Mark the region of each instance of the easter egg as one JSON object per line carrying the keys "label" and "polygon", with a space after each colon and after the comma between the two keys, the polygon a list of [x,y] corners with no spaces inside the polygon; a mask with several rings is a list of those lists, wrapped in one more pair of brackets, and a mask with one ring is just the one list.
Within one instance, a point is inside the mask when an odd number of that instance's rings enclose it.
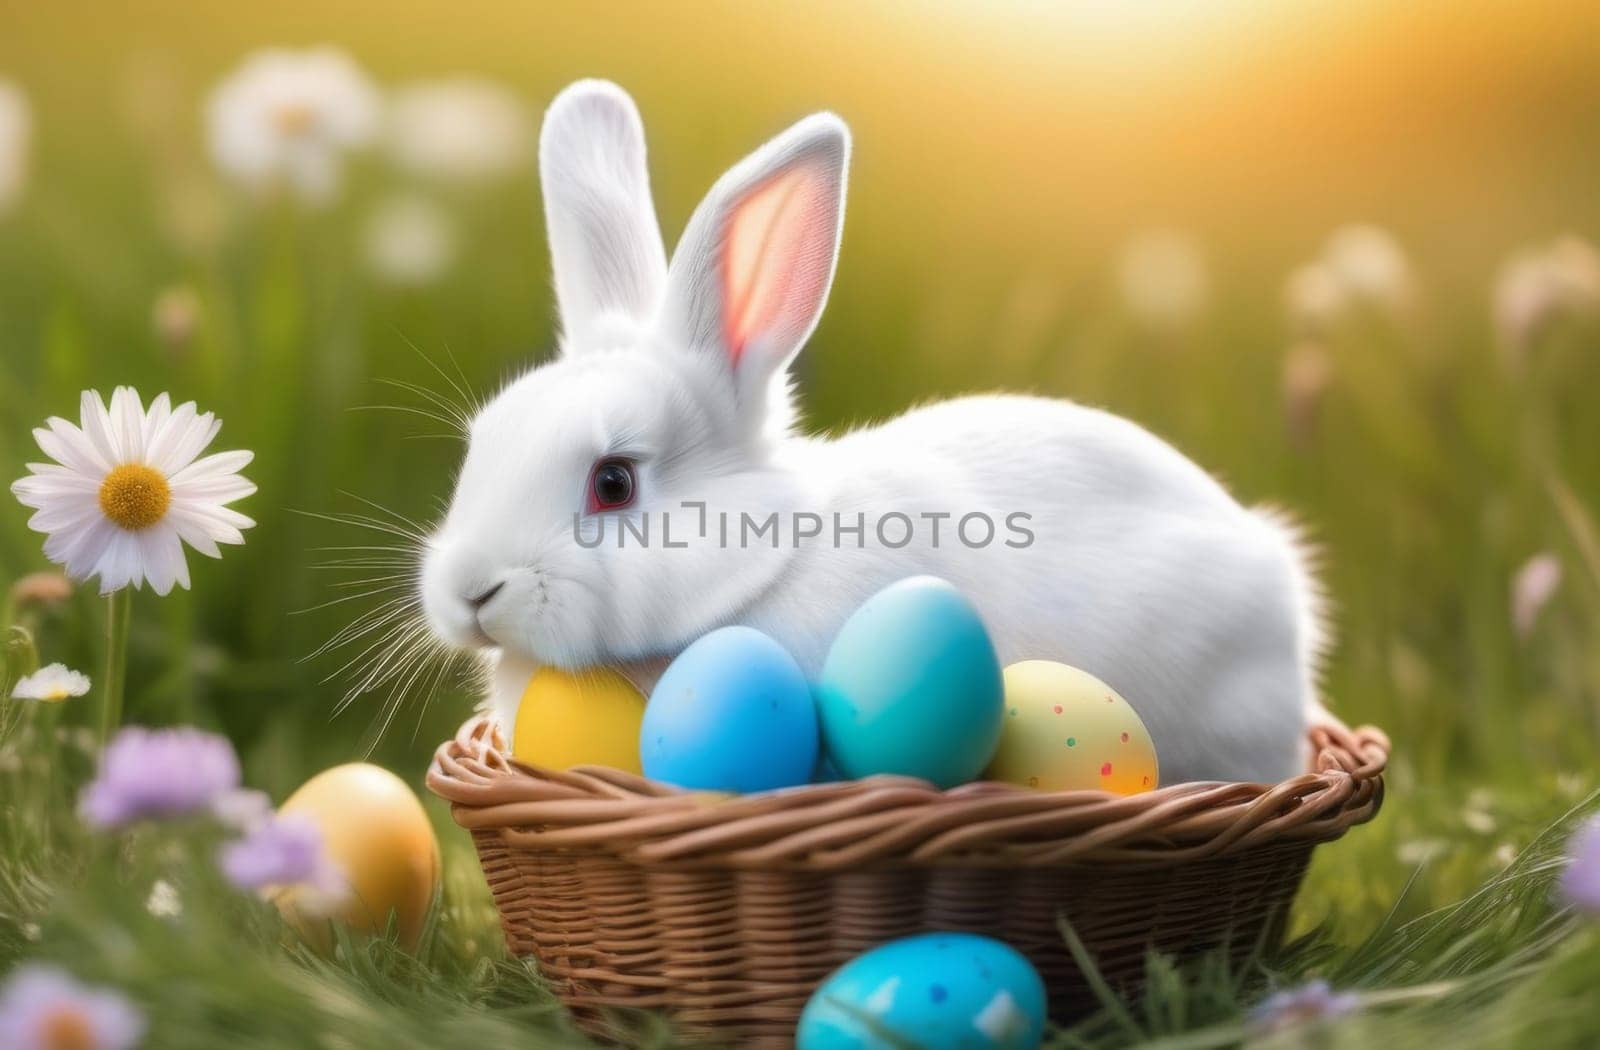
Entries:
{"label": "easter egg", "polygon": [[513,755],[521,761],[558,770],[580,765],[600,765],[634,773],[641,772],[638,747],[640,725],[644,711],[644,697],[626,677],[609,668],[598,667],[572,672],[545,666],[533,674],[520,700],[513,737]]}
{"label": "easter egg", "polygon": [[714,791],[753,792],[807,783],[817,763],[819,744],[816,710],[806,678],[789,652],[768,636],[750,627],[734,626],[715,630],[692,643],[667,668],[653,690],[637,737],[644,770],[650,778],[682,787]]}
{"label": "easter egg", "polygon": [[392,913],[403,944],[415,945],[439,880],[439,846],[419,799],[403,780],[379,766],[356,762],[328,769],[303,784],[279,807],[279,815],[303,815],[320,829],[324,854],[337,867],[348,887],[335,901],[324,891],[298,885],[279,894],[273,899],[285,916],[313,940],[326,938],[325,921],[332,918],[363,934],[384,931]]}
{"label": "easter egg", "polygon": [[796,1050],[873,1050],[909,1046],[932,1050],[1031,1050],[1041,1042],[1047,997],[1041,977],[1025,957],[1007,945],[987,937],[958,933],[929,933],[894,941],[860,955],[830,975],[816,990],[801,1015],[796,1032]]}
{"label": "easter egg", "polygon": [[989,779],[1049,790],[1101,790],[1125,796],[1155,789],[1158,782],[1158,757],[1150,734],[1134,709],[1106,683],[1082,670],[1055,661],[1031,660],[1012,664],[1004,670],[1005,711],[999,745],[985,775]]}
{"label": "easter egg", "polygon": [[896,582],[871,597],[845,621],[827,654],[816,690],[826,752],[839,772],[851,779],[885,772],[920,777],[946,789],[976,778],[989,762],[999,736],[1002,713],[1002,677],[994,646],[975,608],[957,589],[943,580],[923,575]]}

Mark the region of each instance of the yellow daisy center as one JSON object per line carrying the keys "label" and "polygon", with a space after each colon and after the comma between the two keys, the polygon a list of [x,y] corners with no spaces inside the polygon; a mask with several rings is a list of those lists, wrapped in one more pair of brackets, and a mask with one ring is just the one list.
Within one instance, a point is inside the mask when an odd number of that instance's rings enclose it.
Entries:
{"label": "yellow daisy center", "polygon": [[147,528],[161,521],[171,502],[171,490],[166,478],[161,472],[147,465],[130,463],[117,466],[106,475],[99,488],[98,497],[99,506],[107,519],[125,530],[136,531]]}
{"label": "yellow daisy center", "polygon": [[92,1050],[97,1044],[94,1030],[86,1016],[81,1012],[70,1007],[63,1007],[49,1014],[40,1027],[43,1045],[50,1050]]}
{"label": "yellow daisy center", "polygon": [[289,102],[278,107],[272,118],[279,132],[287,137],[297,137],[311,131],[317,121],[317,114],[311,106],[300,102]]}

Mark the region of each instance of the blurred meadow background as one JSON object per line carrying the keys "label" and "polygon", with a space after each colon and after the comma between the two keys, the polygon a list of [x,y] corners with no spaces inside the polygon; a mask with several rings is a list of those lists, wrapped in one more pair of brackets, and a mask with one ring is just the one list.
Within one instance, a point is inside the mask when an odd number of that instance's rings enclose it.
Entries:
{"label": "blurred meadow background", "polygon": [[[1383,816],[1319,853],[1294,922],[1311,939],[1272,971],[1272,981],[1320,974],[1363,991],[1375,1008],[1328,1028],[1329,1041],[1581,1042],[1599,1032],[1600,937],[1550,900],[1565,836],[1600,784],[1600,252],[1600,7],[1584,2],[1225,0],[631,5],[300,1],[219,9],[177,0],[111,6],[67,0],[0,10],[0,467],[7,484],[38,456],[30,431],[51,414],[76,418],[79,391],[127,384],[197,402],[226,421],[216,448],[252,448],[258,493],[238,505],[259,524],[218,563],[192,556],[193,591],[135,597],[127,719],[218,728],[239,748],[247,782],[280,798],[317,770],[370,753],[418,788],[431,751],[469,712],[472,697],[451,679],[374,690],[334,713],[357,679],[339,669],[359,648],[306,659],[372,603],[334,548],[390,542],[351,517],[431,519],[461,451],[412,386],[484,396],[552,348],[552,293],[532,151],[540,110],[563,85],[584,75],[614,78],[637,98],[648,130],[657,206],[669,245],[718,173],[804,112],[834,109],[856,134],[844,246],[829,309],[798,366],[811,424],[836,429],[958,392],[1009,387],[1092,402],[1141,421],[1226,480],[1243,499],[1285,507],[1321,548],[1336,634],[1325,683],[1337,712],[1389,730],[1395,754]],[[0,970],[35,953],[133,989],[166,1045],[200,1045],[245,1030],[263,1047],[338,1031],[343,1045],[432,1043],[454,1022],[494,1039],[529,1030],[568,1041],[532,976],[503,958],[467,838],[427,799],[445,844],[445,898],[438,936],[421,958],[359,951],[341,963],[261,949],[237,970],[263,997],[205,1000],[232,928],[220,912],[179,936],[108,891],[62,842],[40,843],[8,812],[0,893]],[[260,47],[340,48],[371,111],[327,170],[275,182],[215,145],[207,99]],[[1237,1040],[1248,995],[1234,977],[1186,974],[1123,1018],[1111,1011],[1061,1040],[1114,1046],[1150,1036],[1211,1046]],[[94,672],[102,658],[103,602],[87,588],[37,622],[43,656]],[[22,506],[0,512],[0,582],[48,568]],[[172,974],[200,981],[184,1000],[166,986]],[[149,946],[145,970],[126,962],[130,943]]]}

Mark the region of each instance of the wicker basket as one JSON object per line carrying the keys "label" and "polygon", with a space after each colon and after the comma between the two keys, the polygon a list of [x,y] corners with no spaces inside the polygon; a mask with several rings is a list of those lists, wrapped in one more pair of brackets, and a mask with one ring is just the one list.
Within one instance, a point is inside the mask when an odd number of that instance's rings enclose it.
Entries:
{"label": "wicker basket", "polygon": [[535,956],[546,979],[586,1026],[602,1030],[610,1007],[668,1011],[685,1030],[733,1045],[788,1045],[803,1004],[822,978],[853,955],[888,940],[924,930],[961,930],[997,936],[1030,957],[1047,982],[1052,1018],[1067,1021],[1091,1006],[1091,994],[1061,934],[1064,917],[1113,987],[1133,990],[1150,949],[1182,956],[1224,945],[1239,958],[1277,938],[1314,846],[1372,818],[1381,804],[1389,741],[1376,729],[1315,728],[1311,734],[1315,770],[1274,786],[1196,782],[1123,799],[1094,791],[1050,793],[982,782],[942,792],[921,781],[887,776],[742,797],[685,792],[599,766],[556,772],[513,762],[493,724],[477,718],[439,749],[426,781],[472,833],[513,954]]}

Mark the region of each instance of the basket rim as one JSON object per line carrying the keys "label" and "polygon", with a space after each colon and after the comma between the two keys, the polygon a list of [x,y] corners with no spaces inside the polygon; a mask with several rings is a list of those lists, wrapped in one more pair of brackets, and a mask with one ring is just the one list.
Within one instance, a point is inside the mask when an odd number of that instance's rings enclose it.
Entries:
{"label": "basket rim", "polygon": [[430,791],[451,803],[453,820],[468,830],[496,834],[507,848],[610,854],[620,860],[663,867],[845,871],[870,866],[1068,867],[1087,864],[1162,867],[1266,848],[1325,842],[1374,817],[1381,805],[1390,740],[1378,728],[1320,724],[1308,728],[1312,770],[1276,784],[1217,782],[1182,783],[1127,797],[1089,790],[1051,792],[994,782],[976,782],[944,791],[916,778],[881,776],[746,795],[684,790],[598,765],[553,771],[510,758],[503,734],[491,715],[478,715],[438,748],[425,779]]}

